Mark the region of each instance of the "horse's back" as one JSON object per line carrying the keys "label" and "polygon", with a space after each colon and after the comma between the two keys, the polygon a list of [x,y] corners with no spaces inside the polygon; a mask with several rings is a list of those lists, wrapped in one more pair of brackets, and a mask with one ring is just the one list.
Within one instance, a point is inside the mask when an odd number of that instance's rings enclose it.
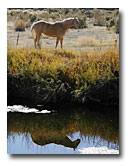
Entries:
{"label": "horse's back", "polygon": [[60,21],[53,23],[51,23],[43,21],[37,21],[39,22],[35,22],[32,27],[33,27],[33,28],[38,35],[38,33],[40,34],[42,33],[48,36],[55,37],[63,37],[63,36],[65,33],[65,29],[62,22]]}
{"label": "horse's back", "polygon": [[62,24],[58,22],[54,22],[56,23],[45,23],[42,28],[42,33],[44,33],[44,34],[52,37],[63,36],[64,32],[64,29]]}

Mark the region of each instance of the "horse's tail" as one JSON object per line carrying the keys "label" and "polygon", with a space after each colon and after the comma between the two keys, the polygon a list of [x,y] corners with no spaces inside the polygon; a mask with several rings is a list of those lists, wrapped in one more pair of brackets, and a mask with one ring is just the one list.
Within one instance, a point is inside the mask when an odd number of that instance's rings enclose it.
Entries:
{"label": "horse's tail", "polygon": [[34,39],[36,38],[36,34],[34,28],[34,24],[32,25],[30,30]]}

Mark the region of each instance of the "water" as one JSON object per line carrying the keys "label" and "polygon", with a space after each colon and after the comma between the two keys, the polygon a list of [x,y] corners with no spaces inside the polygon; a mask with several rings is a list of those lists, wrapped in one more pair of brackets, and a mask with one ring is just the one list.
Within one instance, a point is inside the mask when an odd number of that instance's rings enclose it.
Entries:
{"label": "water", "polygon": [[119,154],[119,123],[118,116],[113,115],[112,111],[108,111],[110,113],[91,111],[86,108],[82,109],[78,108],[67,110],[63,113],[59,113],[55,111],[51,112],[46,110],[41,112],[35,109],[31,109],[21,106],[15,106],[11,107],[8,107],[8,129],[7,152],[10,154]]}

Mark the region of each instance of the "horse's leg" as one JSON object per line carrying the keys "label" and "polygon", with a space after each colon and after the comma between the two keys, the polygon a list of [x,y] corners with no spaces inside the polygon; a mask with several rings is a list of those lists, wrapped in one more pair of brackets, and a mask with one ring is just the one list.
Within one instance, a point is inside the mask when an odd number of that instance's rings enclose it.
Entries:
{"label": "horse's leg", "polygon": [[62,37],[60,40],[61,45],[61,49],[62,49],[63,39]]}
{"label": "horse's leg", "polygon": [[57,48],[58,43],[60,39],[57,37],[56,44],[55,48]]}
{"label": "horse's leg", "polygon": [[37,37],[37,44],[39,48],[40,50],[41,48],[40,43],[39,43],[41,35],[40,33]]}
{"label": "horse's leg", "polygon": [[34,37],[34,45],[36,49],[36,47],[37,37],[37,35],[35,39]]}

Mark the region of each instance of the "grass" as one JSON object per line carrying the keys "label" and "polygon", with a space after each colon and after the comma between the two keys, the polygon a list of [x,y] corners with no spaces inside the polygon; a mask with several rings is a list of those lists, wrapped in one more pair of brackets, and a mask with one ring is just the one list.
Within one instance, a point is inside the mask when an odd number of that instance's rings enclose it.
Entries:
{"label": "grass", "polygon": [[67,103],[78,103],[85,104],[89,102],[93,103],[110,104],[119,104],[119,52],[113,49],[108,49],[102,52],[92,52],[94,53],[83,52],[79,53],[68,50],[32,50],[23,48],[19,49],[8,48],[8,86],[8,103],[18,102],[18,104],[26,104],[30,103],[35,106],[40,104],[45,107],[50,106],[54,107],[55,105]]}
{"label": "grass", "polygon": [[78,42],[78,46],[83,46],[81,47],[87,46],[91,46],[95,47],[97,44],[97,42],[94,38],[85,36],[80,36],[77,41]]}
{"label": "grass", "polygon": [[77,40],[77,44],[79,47],[83,47],[87,46],[95,48],[97,47],[102,48],[100,47],[106,46],[107,47],[108,45],[109,48],[112,47],[114,48],[115,46],[115,49],[119,47],[119,42],[116,40],[106,40],[108,41],[104,40],[100,40],[96,39],[93,37],[84,36],[80,36],[80,38],[79,36]]}

